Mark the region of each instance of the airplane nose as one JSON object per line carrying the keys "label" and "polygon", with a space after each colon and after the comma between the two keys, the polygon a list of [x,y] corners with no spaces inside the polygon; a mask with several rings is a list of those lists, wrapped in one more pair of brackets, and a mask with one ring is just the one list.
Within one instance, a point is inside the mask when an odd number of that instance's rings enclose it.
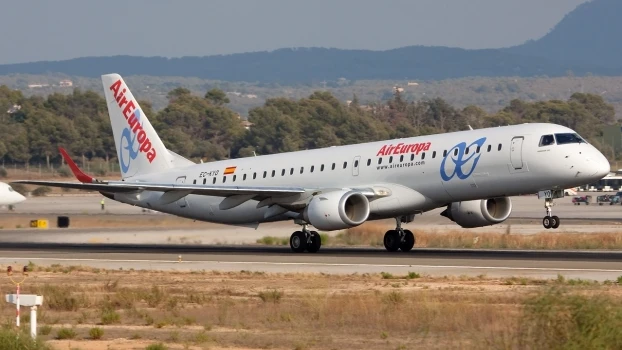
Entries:
{"label": "airplane nose", "polygon": [[593,176],[596,177],[601,178],[605,176],[610,173],[611,169],[610,170],[610,165],[608,161],[604,155],[597,150],[591,158],[592,163],[594,168],[594,172]]}
{"label": "airplane nose", "polygon": [[22,195],[18,193],[16,193],[17,199],[18,204],[20,202],[22,202],[26,200],[26,199],[27,198]]}

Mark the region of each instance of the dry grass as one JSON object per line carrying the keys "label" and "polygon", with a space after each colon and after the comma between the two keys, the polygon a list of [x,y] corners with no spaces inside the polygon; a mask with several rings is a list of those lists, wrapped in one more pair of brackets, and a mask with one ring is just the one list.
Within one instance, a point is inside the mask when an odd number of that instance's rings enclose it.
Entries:
{"label": "dry grass", "polygon": [[[441,231],[435,230],[412,230],[416,238],[416,247],[435,248],[470,248],[493,249],[622,249],[622,232],[608,233],[565,233],[543,232],[531,235],[519,234],[512,234],[504,232],[468,232],[456,230]],[[389,227],[385,225],[373,223],[367,223],[360,226],[349,229],[331,238],[322,244],[337,245],[361,245],[382,246],[384,234]]]}
{"label": "dry grass", "polygon": [[[105,344],[112,339],[126,339],[127,344],[148,344],[162,342],[170,346],[256,349],[263,348],[309,348],[330,349],[361,348],[371,349],[422,348],[516,348],[522,332],[533,332],[533,328],[524,328],[524,305],[543,289],[554,287],[572,288],[572,294],[585,297],[620,298],[622,291],[615,283],[600,284],[587,281],[562,279],[544,280],[526,278],[490,279],[483,276],[472,278],[433,278],[413,272],[403,276],[386,274],[362,275],[275,274],[240,272],[234,273],[210,272],[144,272],[103,270],[85,267],[66,267],[56,265],[48,267],[34,267],[35,271],[23,286],[22,293],[42,293],[45,297],[45,305],[40,309],[39,320],[43,339],[70,337],[72,342],[90,339],[88,344]],[[4,303],[0,313],[9,323],[14,316],[14,308]],[[51,343],[60,348],[67,348],[69,344],[56,340]],[[11,292],[11,285],[2,285],[1,289],[6,293]],[[94,337],[93,327],[100,329]]]}

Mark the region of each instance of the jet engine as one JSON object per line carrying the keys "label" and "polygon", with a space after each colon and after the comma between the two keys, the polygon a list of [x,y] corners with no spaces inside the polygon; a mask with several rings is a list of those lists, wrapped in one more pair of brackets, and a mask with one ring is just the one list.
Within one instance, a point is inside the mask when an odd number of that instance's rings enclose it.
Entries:
{"label": "jet engine", "polygon": [[503,222],[508,218],[512,209],[511,199],[507,197],[500,197],[490,199],[455,202],[448,205],[447,209],[440,214],[455,222],[463,228],[471,228],[491,225]]}
{"label": "jet engine", "polygon": [[344,229],[360,225],[366,221],[370,212],[370,208],[368,200],[365,195],[355,191],[332,191],[314,196],[303,213],[305,221],[312,225],[317,229],[326,231]]}

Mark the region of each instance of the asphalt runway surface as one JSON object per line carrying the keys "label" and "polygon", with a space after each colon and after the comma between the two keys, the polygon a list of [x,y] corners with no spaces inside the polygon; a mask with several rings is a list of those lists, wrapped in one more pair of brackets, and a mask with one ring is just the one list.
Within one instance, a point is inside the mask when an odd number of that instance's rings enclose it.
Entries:
{"label": "asphalt runway surface", "polygon": [[[292,254],[288,247],[238,246],[232,244],[248,244],[265,235],[287,237],[297,227],[290,222],[261,224],[258,230],[206,223],[199,229],[151,228],[53,229],[45,230],[23,229],[0,229],[0,264],[26,264],[30,261],[42,265],[80,265],[116,269],[201,270],[324,273],[351,274],[389,272],[395,274],[405,274],[411,271],[435,276],[484,275],[491,277],[522,276],[554,279],[558,274],[571,278],[614,280],[622,274],[622,252],[567,252],[416,249],[409,253],[389,253],[379,248],[324,248],[317,254]],[[562,218],[562,227],[555,232],[618,232],[622,219],[622,205],[573,205],[570,198],[557,199],[554,213]],[[3,211],[0,215],[21,215],[25,217],[40,215],[102,215],[99,196],[61,196],[55,197],[30,198],[11,213]],[[544,214],[543,202],[534,196],[513,197],[513,210],[511,218],[502,224],[476,229],[482,232],[503,232],[511,228],[512,233],[531,233],[542,232],[541,219]],[[462,229],[439,214],[442,208],[419,216],[405,227],[435,230]],[[139,208],[106,200],[106,215],[167,215],[158,213],[146,213]]]}
{"label": "asphalt runway surface", "polygon": [[617,279],[622,273],[622,252],[586,251],[520,251],[417,249],[408,253],[391,253],[376,248],[325,248],[316,254],[294,254],[286,247],[278,247],[162,245],[115,245],[27,244],[6,244],[0,250],[0,264],[21,266],[32,262],[39,265],[59,264],[68,266],[75,265],[112,269],[159,270],[186,271],[190,270],[249,271],[259,271],[275,273],[307,273],[356,274],[388,272],[397,275],[403,275],[412,272],[434,276],[471,276],[504,277],[517,276],[539,278],[554,278],[560,275],[570,278],[577,278],[603,281]]}

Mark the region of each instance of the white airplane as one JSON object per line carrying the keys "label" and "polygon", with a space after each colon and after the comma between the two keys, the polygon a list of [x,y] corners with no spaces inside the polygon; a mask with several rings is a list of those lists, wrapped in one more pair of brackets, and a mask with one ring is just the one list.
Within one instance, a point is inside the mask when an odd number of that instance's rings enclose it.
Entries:
{"label": "white airplane", "polygon": [[412,221],[416,215],[441,207],[446,207],[442,214],[463,227],[479,227],[501,223],[509,217],[512,207],[510,196],[538,193],[544,200],[546,213],[542,224],[547,228],[557,228],[561,220],[551,212],[552,199],[563,197],[564,189],[594,182],[609,173],[610,165],[603,155],[574,131],[566,127],[552,124],[528,124],[473,130],[278,154],[196,164],[166,149],[144,113],[121,77],[111,73],[102,78],[122,175],[122,181],[101,181],[83,173],[62,149],[61,152],[80,183],[44,181],[17,181],[21,183],[99,191],[104,195],[117,201],[197,220],[252,227],[268,221],[291,220],[303,227],[291,235],[290,246],[294,252],[317,252],[322,244],[319,234],[308,229],[308,225],[324,231],[347,229],[370,220],[396,218],[396,229],[385,232],[384,247],[390,251],[411,251],[416,239],[411,231],[402,229],[401,224]]}
{"label": "white airplane", "polygon": [[16,191],[10,186],[4,182],[0,182],[0,206],[12,206],[27,199],[22,195]]}

